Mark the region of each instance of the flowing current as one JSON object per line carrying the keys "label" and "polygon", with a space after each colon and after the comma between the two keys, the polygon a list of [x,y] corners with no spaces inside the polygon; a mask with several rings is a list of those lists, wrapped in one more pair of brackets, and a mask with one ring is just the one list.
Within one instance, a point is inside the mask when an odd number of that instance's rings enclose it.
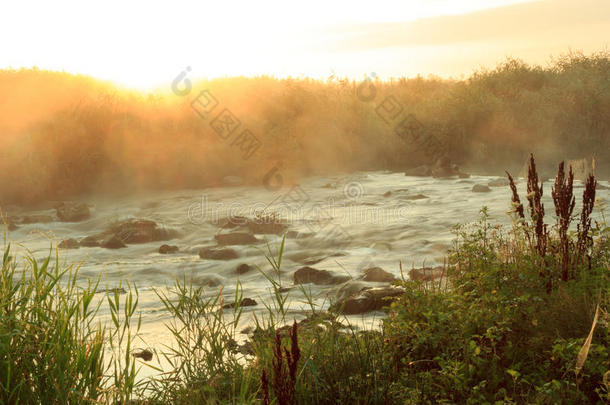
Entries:
{"label": "flowing current", "polygon": [[[205,285],[207,294],[217,294],[221,289],[226,301],[232,301],[237,281],[243,286],[243,296],[255,299],[259,305],[244,308],[244,324],[251,322],[253,313],[266,310],[262,304],[271,300],[270,282],[257,269],[238,276],[235,269],[243,262],[271,274],[271,268],[265,256],[270,248],[275,255],[283,237],[278,235],[255,235],[265,243],[248,246],[228,246],[236,251],[239,257],[232,260],[207,260],[199,257],[200,248],[216,246],[215,234],[236,231],[218,226],[223,218],[239,215],[252,218],[259,211],[275,212],[288,222],[292,237],[287,237],[282,264],[281,282],[283,286],[292,287],[292,274],[310,259],[322,259],[311,267],[357,279],[365,268],[378,266],[400,278],[399,261],[404,266],[406,278],[410,267],[442,265],[453,240],[452,225],[476,221],[481,207],[488,206],[492,221],[508,224],[511,192],[508,186],[492,187],[490,192],[472,192],[474,184],[486,185],[499,177],[473,176],[467,179],[440,179],[406,176],[402,173],[380,172],[361,172],[342,176],[306,178],[296,187],[285,186],[278,190],[269,190],[264,187],[242,186],[196,190],[157,192],[127,197],[88,197],[82,201],[91,206],[91,218],[81,222],[58,222],[24,225],[7,235],[14,251],[25,253],[26,248],[38,259],[42,259],[63,239],[74,238],[78,240],[102,231],[115,221],[130,218],[150,219],[162,226],[176,230],[180,236],[169,241],[135,244],[115,250],[98,247],[60,250],[60,260],[68,264],[81,263],[79,276],[85,284],[87,278],[101,277],[101,287],[110,289],[117,288],[125,279],[137,284],[139,292],[139,307],[142,317],[142,345],[162,349],[171,339],[164,325],[169,318],[155,292],[185,277],[196,285]],[[327,307],[339,286],[308,285],[318,306]],[[292,306],[291,317],[303,317],[303,296],[297,288],[288,292]],[[552,182],[544,183],[547,224],[554,213],[550,195]],[[159,254],[160,244],[177,245],[180,252],[173,254]],[[608,199],[608,182],[600,182],[599,198]],[[576,182],[577,214],[582,192],[582,183]],[[379,312],[357,316],[362,320],[379,319]],[[55,215],[54,209],[17,213]],[[521,179],[517,185],[522,198],[525,202],[525,182]],[[102,310],[102,319],[109,314]]]}

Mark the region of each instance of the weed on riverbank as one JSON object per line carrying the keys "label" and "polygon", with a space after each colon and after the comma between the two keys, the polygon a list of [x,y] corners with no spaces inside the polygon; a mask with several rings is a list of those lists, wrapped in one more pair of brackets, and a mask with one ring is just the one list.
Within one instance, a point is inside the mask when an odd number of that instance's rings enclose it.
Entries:
{"label": "weed on riverbank", "polygon": [[[166,325],[176,341],[159,351],[170,366],[157,375],[136,384],[137,366],[134,362],[132,344],[137,335],[137,291],[133,287],[122,299],[116,291],[100,301],[92,300],[98,284],[79,289],[75,283],[77,268],[60,269],[59,262],[27,260],[21,273],[8,248],[5,252],[0,277],[0,398],[2,403],[125,403],[134,398],[146,404],[260,403],[265,404],[319,403],[323,404],[350,403],[374,404],[403,403],[607,403],[610,399],[610,316],[610,229],[603,218],[598,222],[591,219],[595,203],[595,178],[586,180],[580,217],[575,215],[571,172],[560,165],[553,192],[557,224],[546,224],[541,197],[544,193],[531,157],[526,208],[514,185],[511,212],[514,222],[508,230],[491,223],[484,208],[478,223],[455,226],[455,242],[450,254],[446,283],[396,281],[405,292],[389,304],[380,329],[362,329],[350,324],[340,313],[324,311],[315,306],[305,287],[300,288],[309,305],[309,316],[298,323],[288,318],[289,294],[279,281],[284,243],[276,255],[268,254],[271,271],[267,273],[273,299],[262,312],[258,312],[246,343],[237,341],[239,319],[243,316],[243,297],[238,283],[233,304],[225,308],[222,295],[212,295],[186,281],[179,281],[171,288],[157,293],[173,320]],[[94,319],[101,305],[108,305],[112,321],[105,327]]]}

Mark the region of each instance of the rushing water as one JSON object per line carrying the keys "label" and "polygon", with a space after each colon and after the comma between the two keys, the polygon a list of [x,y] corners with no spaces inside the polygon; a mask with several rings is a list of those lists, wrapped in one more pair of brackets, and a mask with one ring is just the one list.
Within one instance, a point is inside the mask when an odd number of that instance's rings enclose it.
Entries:
{"label": "rushing water", "polygon": [[[251,320],[252,313],[263,310],[261,302],[270,300],[270,284],[260,272],[254,271],[238,276],[234,270],[241,263],[257,266],[264,271],[272,270],[265,257],[268,245],[275,254],[283,237],[274,235],[256,235],[269,243],[252,246],[232,246],[239,254],[239,259],[223,261],[203,260],[198,255],[199,248],[217,246],[214,237],[218,232],[228,232],[218,227],[218,220],[233,215],[253,216],[262,209],[279,213],[290,225],[288,230],[300,232],[300,238],[287,238],[282,268],[282,284],[292,285],[291,275],[308,259],[329,256],[312,267],[358,278],[363,268],[378,266],[400,277],[399,260],[405,269],[442,264],[453,237],[450,229],[454,224],[475,221],[482,206],[487,206],[493,221],[509,224],[510,191],[509,187],[492,187],[491,192],[475,193],[471,188],[476,184],[486,185],[497,177],[475,176],[468,179],[443,179],[408,177],[401,173],[367,172],[343,176],[307,178],[297,187],[270,191],[264,187],[245,186],[196,190],[158,192],[128,197],[90,197],[84,201],[92,206],[91,219],[74,223],[58,222],[24,225],[8,235],[14,249],[30,250],[38,259],[48,255],[50,244],[69,238],[78,239],[101,232],[113,221],[129,218],[150,219],[164,226],[178,230],[181,236],[170,241],[131,245],[117,251],[97,247],[61,250],[61,260],[67,263],[82,263],[80,274],[81,279],[101,277],[101,284],[108,288],[118,287],[124,279],[135,282],[140,292],[139,308],[142,312],[142,336],[147,346],[158,347],[168,342],[169,335],[162,323],[168,320],[154,289],[163,288],[184,277],[199,285],[206,285],[210,294],[215,294],[221,289],[227,301],[232,300],[237,280],[242,283],[244,296],[259,300],[259,306],[245,308],[244,322]],[[337,286],[311,286],[316,302],[323,307],[328,305],[328,297],[333,297]],[[302,297],[298,290],[292,290],[293,316],[301,317]],[[162,243],[177,245],[181,251],[165,256],[157,252]],[[547,215],[554,214],[550,197],[551,182],[544,184]],[[53,209],[18,214],[55,214]],[[610,193],[606,189],[598,191],[598,196],[606,200]],[[525,201],[525,185],[522,180],[517,186]],[[577,212],[582,188],[576,188]],[[369,314],[359,319],[373,319],[376,314]]]}

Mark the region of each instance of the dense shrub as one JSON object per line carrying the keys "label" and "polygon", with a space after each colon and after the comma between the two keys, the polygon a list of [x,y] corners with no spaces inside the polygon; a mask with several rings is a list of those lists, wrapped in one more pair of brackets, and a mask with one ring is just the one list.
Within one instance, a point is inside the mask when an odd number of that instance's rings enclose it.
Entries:
{"label": "dense shrub", "polygon": [[[408,114],[413,114],[424,128],[425,140],[433,139],[454,162],[487,172],[518,169],[532,151],[538,156],[540,166],[547,171],[559,160],[596,156],[598,172],[608,176],[610,151],[610,54],[602,52],[590,55],[570,53],[544,67],[527,65],[512,58],[489,70],[478,71],[464,81],[418,78],[384,81],[358,82],[331,77],[325,82],[307,79],[233,78],[199,81],[187,97],[174,96],[169,90],[150,94],[129,92],[89,78],[35,70],[0,70],[0,91],[11,101],[0,106],[0,202],[33,202],[40,198],[54,199],[76,194],[109,189],[208,187],[221,184],[223,176],[236,175],[258,185],[274,166],[281,167],[286,182],[311,173],[374,169],[398,169],[430,162],[436,157],[419,142],[402,140],[395,129]],[[209,123],[224,107],[231,111],[242,124],[227,140],[220,137]],[[202,119],[190,106],[202,89],[208,89],[220,103],[211,116]],[[260,140],[260,149],[246,160],[235,139],[246,127]],[[374,99],[357,95],[361,85],[374,87]],[[397,104],[398,116],[382,112]]]}

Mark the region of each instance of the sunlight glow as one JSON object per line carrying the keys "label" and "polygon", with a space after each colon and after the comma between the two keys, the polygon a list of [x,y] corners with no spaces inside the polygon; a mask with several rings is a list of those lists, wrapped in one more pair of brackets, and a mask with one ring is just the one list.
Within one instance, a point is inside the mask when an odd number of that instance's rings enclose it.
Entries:
{"label": "sunlight glow", "polygon": [[[443,75],[460,75],[467,69],[461,65],[452,69],[442,65],[432,66],[439,58],[417,57],[418,50],[433,57],[443,43],[423,48],[416,44],[397,52],[338,49],[329,49],[329,30],[356,24],[377,24],[418,22],[422,19],[471,13],[481,10],[521,3],[532,3],[524,0],[414,0],[406,2],[376,1],[331,2],[318,0],[300,4],[278,1],[255,2],[217,1],[194,2],[180,1],[161,5],[156,2],[126,2],[113,0],[99,3],[93,8],[89,2],[69,1],[31,3],[25,2],[7,2],[0,6],[0,35],[1,39],[0,68],[36,67],[90,75],[131,87],[147,89],[169,82],[189,65],[197,77],[215,77],[242,75],[307,76],[326,79],[333,70],[342,75],[361,78],[366,72],[375,71],[385,77],[432,73]],[[496,59],[512,52],[510,48],[492,56]],[[476,58],[468,61],[469,70],[479,64]],[[373,55],[385,61],[374,67]]]}

